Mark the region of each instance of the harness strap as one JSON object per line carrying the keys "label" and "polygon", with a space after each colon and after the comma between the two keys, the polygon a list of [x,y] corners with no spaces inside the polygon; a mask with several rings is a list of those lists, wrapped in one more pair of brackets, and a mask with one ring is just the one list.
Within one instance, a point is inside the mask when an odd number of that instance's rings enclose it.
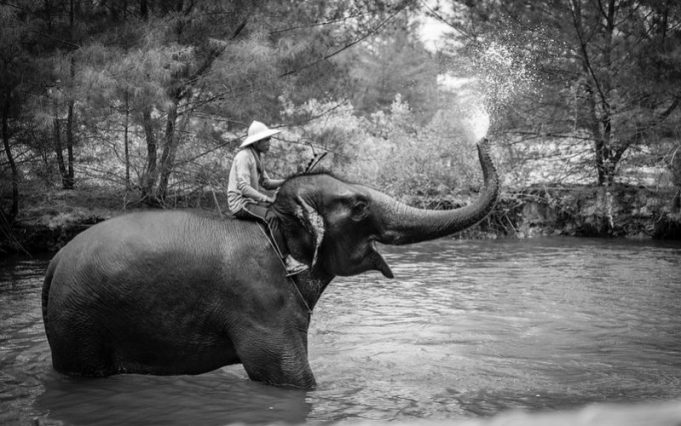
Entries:
{"label": "harness strap", "polygon": [[[279,248],[276,243],[276,240],[272,234],[274,231],[266,224],[258,222],[259,228],[263,233],[266,237],[270,245],[274,251],[281,263],[286,272],[286,266],[282,257],[281,252]],[[286,277],[288,282],[292,282],[291,283],[307,311],[309,321],[312,311],[307,302],[303,296],[297,284],[295,279],[291,276],[292,277]]]}
{"label": "harness strap", "polygon": [[282,263],[282,265],[284,264],[283,259],[282,251],[278,246],[276,242],[276,238],[274,237],[273,232],[274,232],[267,223],[265,223],[258,221],[258,224],[261,231],[266,237],[268,241]]}

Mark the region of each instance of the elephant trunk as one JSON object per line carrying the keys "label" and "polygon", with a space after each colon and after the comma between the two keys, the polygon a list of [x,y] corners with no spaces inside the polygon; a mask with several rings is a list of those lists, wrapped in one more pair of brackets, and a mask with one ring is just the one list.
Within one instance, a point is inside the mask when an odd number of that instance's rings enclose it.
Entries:
{"label": "elephant trunk", "polygon": [[382,198],[378,203],[384,211],[378,216],[382,218],[382,231],[376,240],[384,244],[397,245],[408,244],[435,239],[458,232],[474,225],[489,214],[497,200],[499,188],[498,176],[489,152],[489,144],[486,138],[477,144],[479,158],[483,172],[484,186],[477,200],[468,206],[452,210],[427,210],[410,207],[384,195],[377,197]]}

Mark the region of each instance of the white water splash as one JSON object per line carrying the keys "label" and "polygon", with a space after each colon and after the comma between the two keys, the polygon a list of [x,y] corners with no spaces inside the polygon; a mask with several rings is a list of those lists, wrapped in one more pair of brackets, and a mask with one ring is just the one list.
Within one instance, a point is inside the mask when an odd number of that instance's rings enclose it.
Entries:
{"label": "white water splash", "polygon": [[490,118],[488,112],[483,108],[476,108],[471,111],[469,120],[471,131],[475,141],[479,140],[486,136],[489,129],[490,123]]}
{"label": "white water splash", "polygon": [[485,93],[480,89],[481,81],[476,77],[458,78],[454,76],[445,74],[440,78],[439,83],[448,90],[456,93],[456,97],[448,108],[456,118],[453,117],[452,120],[458,122],[463,128],[467,138],[471,138],[472,142],[476,142],[487,135],[490,125],[490,114],[487,104],[487,98]]}

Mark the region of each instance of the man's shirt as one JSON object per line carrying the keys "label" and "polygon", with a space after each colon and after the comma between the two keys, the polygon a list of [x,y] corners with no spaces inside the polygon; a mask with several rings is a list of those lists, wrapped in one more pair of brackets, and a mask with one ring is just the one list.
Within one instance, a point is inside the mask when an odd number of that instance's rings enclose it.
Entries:
{"label": "man's shirt", "polygon": [[261,186],[265,189],[275,189],[280,186],[283,180],[270,179],[263,167],[259,153],[252,147],[248,147],[241,150],[235,155],[229,176],[228,187],[228,203],[229,209],[233,212],[239,211],[250,203],[265,203],[271,198],[258,190]]}

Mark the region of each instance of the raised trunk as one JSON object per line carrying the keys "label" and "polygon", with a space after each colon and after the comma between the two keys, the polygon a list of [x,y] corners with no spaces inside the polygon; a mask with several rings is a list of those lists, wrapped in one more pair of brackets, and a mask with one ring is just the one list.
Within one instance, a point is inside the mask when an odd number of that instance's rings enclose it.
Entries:
{"label": "raised trunk", "polygon": [[498,176],[489,153],[489,145],[487,140],[483,139],[477,146],[484,179],[484,185],[478,198],[474,203],[458,209],[450,210],[425,210],[408,206],[377,192],[373,195],[378,204],[383,204],[382,227],[384,231],[377,240],[382,243],[395,245],[408,244],[435,239],[458,232],[474,225],[489,214],[497,200],[499,188]]}

